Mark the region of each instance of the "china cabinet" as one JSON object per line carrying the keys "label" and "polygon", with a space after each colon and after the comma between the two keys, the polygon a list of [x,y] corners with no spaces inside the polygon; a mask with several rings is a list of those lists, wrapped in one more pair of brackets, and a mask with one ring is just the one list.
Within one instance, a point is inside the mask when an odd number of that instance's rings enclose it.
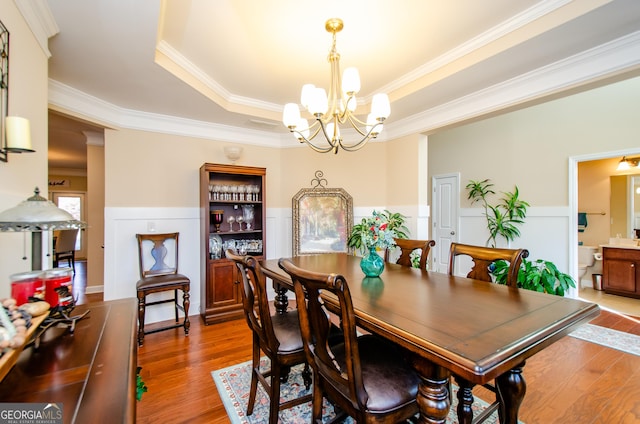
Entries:
{"label": "china cabinet", "polygon": [[266,217],[265,196],[266,168],[204,163],[200,169],[201,270],[201,301],[200,312],[205,325],[243,317],[241,292],[237,270],[233,262],[225,258],[224,252],[228,248],[235,248],[239,254],[250,254],[262,259],[265,255],[265,221]]}

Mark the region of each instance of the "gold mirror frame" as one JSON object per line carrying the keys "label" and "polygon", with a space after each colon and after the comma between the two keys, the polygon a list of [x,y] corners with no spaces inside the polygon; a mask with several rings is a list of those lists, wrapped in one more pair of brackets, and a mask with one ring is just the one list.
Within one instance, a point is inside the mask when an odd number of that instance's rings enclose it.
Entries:
{"label": "gold mirror frame", "polygon": [[341,188],[327,188],[318,186],[310,189],[301,189],[293,198],[293,256],[309,254],[348,252],[347,241],[353,225],[353,203],[351,195]]}

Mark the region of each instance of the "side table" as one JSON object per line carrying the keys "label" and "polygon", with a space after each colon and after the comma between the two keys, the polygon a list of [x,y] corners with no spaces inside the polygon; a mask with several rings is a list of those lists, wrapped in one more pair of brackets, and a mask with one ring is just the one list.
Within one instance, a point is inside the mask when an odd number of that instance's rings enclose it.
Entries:
{"label": "side table", "polygon": [[136,336],[137,302],[135,298],[78,305],[73,314],[81,314],[90,309],[89,315],[76,323],[74,332],[69,332],[68,328],[50,328],[42,335],[38,349],[28,348],[21,353],[13,367],[0,383],[0,398],[3,402],[38,403],[55,403],[63,408],[63,423],[83,423],[104,421],[134,423],[136,416],[136,385],[137,351]]}

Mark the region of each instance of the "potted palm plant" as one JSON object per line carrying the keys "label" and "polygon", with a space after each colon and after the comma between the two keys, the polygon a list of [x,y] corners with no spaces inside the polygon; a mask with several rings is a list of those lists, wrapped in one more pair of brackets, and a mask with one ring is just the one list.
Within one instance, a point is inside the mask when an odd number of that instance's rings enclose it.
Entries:
{"label": "potted palm plant", "polygon": [[[491,247],[496,247],[498,237],[502,237],[509,243],[520,236],[519,225],[523,224],[529,204],[525,201],[520,199],[517,185],[513,192],[504,192],[502,197],[496,205],[490,205],[488,198],[496,193],[492,190],[493,185],[488,178],[481,181],[470,180],[466,187],[469,192],[468,197],[472,204],[477,202],[482,204],[489,234],[486,244]],[[519,272],[517,284],[521,288],[563,296],[570,287],[576,287],[574,280],[571,276],[558,270],[557,266],[551,262],[541,259],[531,261],[523,258]],[[509,265],[506,261],[498,261],[493,264],[491,272],[495,278],[496,283],[505,284]]]}
{"label": "potted palm plant", "polygon": [[494,185],[487,179],[480,181],[476,181],[470,180],[466,187],[468,191],[468,199],[470,199],[472,204],[480,202],[484,209],[484,215],[487,221],[487,228],[490,234],[485,245],[492,247],[496,247],[497,238],[502,237],[509,243],[521,235],[518,226],[523,224],[529,204],[519,198],[519,191],[516,185],[514,192],[503,192],[504,195],[496,205],[491,205],[488,200],[488,197],[496,193],[490,188]]}

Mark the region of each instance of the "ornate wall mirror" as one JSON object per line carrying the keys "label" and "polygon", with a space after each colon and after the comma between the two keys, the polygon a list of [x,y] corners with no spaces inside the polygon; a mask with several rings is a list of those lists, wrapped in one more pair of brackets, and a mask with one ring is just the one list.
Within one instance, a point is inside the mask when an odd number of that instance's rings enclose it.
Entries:
{"label": "ornate wall mirror", "polygon": [[312,180],[312,188],[302,189],[292,199],[293,213],[293,255],[344,252],[348,252],[347,242],[353,223],[353,205],[352,198],[343,188],[325,188],[326,181],[323,177],[322,171],[316,171],[316,178]]}

